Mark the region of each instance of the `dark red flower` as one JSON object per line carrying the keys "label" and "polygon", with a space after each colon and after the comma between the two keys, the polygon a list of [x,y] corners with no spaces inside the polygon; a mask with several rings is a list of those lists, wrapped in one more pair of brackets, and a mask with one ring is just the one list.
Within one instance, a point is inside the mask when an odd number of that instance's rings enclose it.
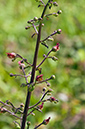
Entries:
{"label": "dark red flower", "polygon": [[42,81],[43,79],[43,74],[36,76],[36,81]]}
{"label": "dark red flower", "polygon": [[16,57],[16,55],[13,51],[12,53],[6,53],[8,57],[12,59]]}
{"label": "dark red flower", "polygon": [[6,112],[6,108],[2,108],[0,105],[0,113],[5,113]]}
{"label": "dark red flower", "polygon": [[51,49],[54,51],[58,51],[59,49],[59,45],[61,44],[57,43],[56,46],[55,46]]}
{"label": "dark red flower", "polygon": [[42,105],[38,105],[39,110],[40,109],[43,109],[43,104],[45,103],[40,104]]}
{"label": "dark red flower", "polygon": [[44,120],[43,123],[45,125],[47,125],[48,124],[51,117],[49,117],[49,118]]}

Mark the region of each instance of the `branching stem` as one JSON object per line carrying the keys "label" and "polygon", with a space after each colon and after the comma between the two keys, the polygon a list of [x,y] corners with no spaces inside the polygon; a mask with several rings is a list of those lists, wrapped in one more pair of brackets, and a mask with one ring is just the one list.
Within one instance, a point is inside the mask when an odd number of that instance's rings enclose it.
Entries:
{"label": "branching stem", "polygon": [[[38,55],[39,46],[40,42],[41,34],[42,20],[41,20],[39,26],[38,34],[37,39],[35,51],[33,62],[32,72],[31,77],[30,83],[33,83],[34,81],[35,74],[36,68],[37,59]],[[25,129],[25,126],[26,122],[27,114],[29,107],[31,95],[31,92],[29,90],[28,88],[28,90],[25,104],[24,112],[21,125],[21,129]],[[50,1],[51,0],[49,0],[44,8],[43,12],[41,16],[42,19],[43,19],[45,12],[47,8],[48,4]]]}

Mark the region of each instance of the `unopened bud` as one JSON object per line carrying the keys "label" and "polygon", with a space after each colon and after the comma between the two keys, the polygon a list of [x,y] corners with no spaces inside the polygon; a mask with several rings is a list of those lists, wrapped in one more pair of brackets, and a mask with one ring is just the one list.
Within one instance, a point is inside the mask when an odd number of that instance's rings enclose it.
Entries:
{"label": "unopened bud", "polygon": [[47,82],[47,86],[49,87],[50,85],[51,84]]}
{"label": "unopened bud", "polygon": [[22,103],[19,105],[22,107],[24,107],[24,104]]}
{"label": "unopened bud", "polygon": [[16,53],[12,52],[13,53],[6,53],[9,58],[14,59],[16,57]]}
{"label": "unopened bud", "polygon": [[57,17],[58,15],[58,13],[53,13],[53,16]]}
{"label": "unopened bud", "polygon": [[54,7],[55,6],[58,6],[58,3],[57,2],[53,2]]}
{"label": "unopened bud", "polygon": [[60,10],[56,13],[61,14],[63,12]]}
{"label": "unopened bud", "polygon": [[57,33],[60,34],[62,30],[60,28],[59,30],[58,28]]}
{"label": "unopened bud", "polygon": [[53,75],[52,74],[51,79],[55,79],[55,75]]}
{"label": "unopened bud", "polygon": [[48,124],[51,117],[49,117],[49,118],[44,120],[43,123],[45,125],[47,125]]}
{"label": "unopened bud", "polygon": [[27,125],[30,126],[31,122],[29,121],[28,120]]}
{"label": "unopened bud", "polygon": [[55,52],[59,50],[59,43],[57,43],[56,46],[53,47],[52,50],[53,51]]}
{"label": "unopened bud", "polygon": [[36,17],[34,17],[34,21],[37,21],[39,19]]}
{"label": "unopened bud", "polygon": [[43,22],[42,25],[43,26],[44,26]]}
{"label": "unopened bud", "polygon": [[10,73],[10,77],[13,77],[13,75],[14,74]]}
{"label": "unopened bud", "polygon": [[34,116],[36,115],[32,112],[31,115]]}
{"label": "unopened bud", "polygon": [[25,29],[28,29],[32,26],[26,26]]}
{"label": "unopened bud", "polygon": [[46,88],[44,86],[43,91],[46,91]]}

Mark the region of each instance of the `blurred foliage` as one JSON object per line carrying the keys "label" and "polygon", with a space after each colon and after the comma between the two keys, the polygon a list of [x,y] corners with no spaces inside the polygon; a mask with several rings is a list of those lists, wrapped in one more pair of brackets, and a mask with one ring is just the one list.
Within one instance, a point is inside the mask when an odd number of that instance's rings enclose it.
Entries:
{"label": "blurred foliage", "polygon": [[[85,15],[85,0],[61,0],[63,1],[58,0],[59,7],[54,7],[48,12],[57,12],[60,8],[63,13],[56,18],[51,15],[48,20],[44,19],[45,25],[42,32],[42,39],[50,34],[55,30],[62,28],[62,35],[57,35],[53,38],[55,39],[53,43],[49,42],[49,50],[41,45],[39,53],[38,64],[42,59],[44,54],[46,54],[58,41],[60,44],[60,48],[59,52],[52,54],[58,57],[58,61],[56,63],[50,59],[46,60],[42,67],[42,73],[44,74],[44,78],[50,77],[53,74],[57,75],[55,81],[50,81],[51,85],[53,89],[53,94],[60,102],[56,105],[50,103],[44,104],[43,114],[41,113],[35,112],[35,116],[28,117],[32,124],[39,123],[44,119],[48,118],[50,115],[52,119],[47,126],[41,126],[40,129],[57,129],[55,128],[62,129],[85,129],[85,107],[84,109],[85,103]],[[11,62],[6,56],[6,52],[15,52],[20,54],[27,59],[31,64],[34,53],[36,37],[30,38],[34,31],[33,29],[25,30],[25,26],[27,26],[26,20],[27,21],[35,17],[35,16],[40,17],[42,8],[37,8],[39,4],[34,1],[36,0],[0,0],[0,57],[0,100],[4,102],[7,100],[9,100],[18,107],[22,102],[25,103],[26,91],[27,88],[20,88],[21,83],[25,80],[21,78],[10,78],[9,73],[21,73],[20,68],[19,70],[17,61]],[[7,113],[5,114],[0,114],[0,129],[16,129],[13,121],[17,119],[13,117]],[[41,91],[43,86],[47,86],[45,84],[41,85],[41,84],[36,86],[36,88],[31,98],[31,105],[35,104],[39,99],[41,95]]]}

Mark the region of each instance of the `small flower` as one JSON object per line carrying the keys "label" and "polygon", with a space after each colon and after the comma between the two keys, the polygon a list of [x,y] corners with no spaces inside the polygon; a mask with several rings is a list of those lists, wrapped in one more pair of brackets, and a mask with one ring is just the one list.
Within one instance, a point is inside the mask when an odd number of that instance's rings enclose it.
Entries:
{"label": "small flower", "polygon": [[51,117],[49,117],[49,118],[44,120],[43,123],[45,125],[47,125],[48,124]]}
{"label": "small flower", "polygon": [[43,105],[45,103],[42,103],[42,104],[37,106],[40,110],[43,109]]}
{"label": "small flower", "polygon": [[9,58],[14,59],[16,56],[17,55],[13,52],[11,53],[6,53]]}
{"label": "small flower", "polygon": [[0,113],[5,113],[6,112],[6,108],[2,108],[0,105]]}
{"label": "small flower", "polygon": [[59,50],[59,43],[57,43],[56,46],[53,47],[52,50],[53,51],[55,52]]}
{"label": "small flower", "polygon": [[43,74],[36,76],[36,81],[42,81],[43,79]]}
{"label": "small flower", "polygon": [[23,61],[18,61],[18,63],[20,67],[20,69],[23,67],[25,67],[25,63],[24,65]]}
{"label": "small flower", "polygon": [[54,97],[50,97],[50,101],[52,102],[56,100]]}

